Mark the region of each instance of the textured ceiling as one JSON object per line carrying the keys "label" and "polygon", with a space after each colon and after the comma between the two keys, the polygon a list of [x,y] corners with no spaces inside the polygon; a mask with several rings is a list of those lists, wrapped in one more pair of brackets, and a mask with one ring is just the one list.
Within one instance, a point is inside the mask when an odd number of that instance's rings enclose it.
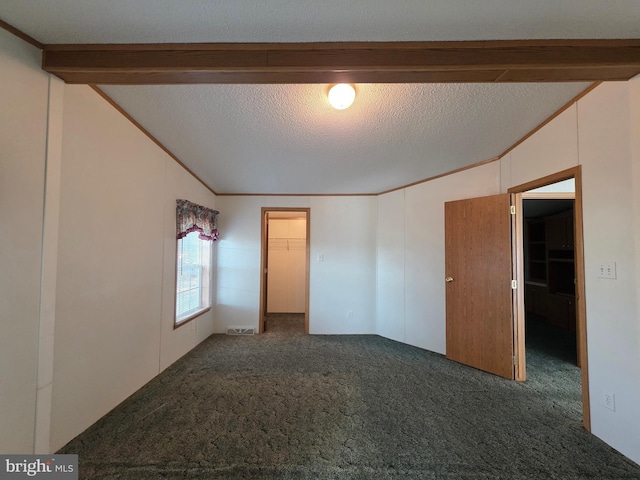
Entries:
{"label": "textured ceiling", "polygon": [[124,0],[0,0],[0,17],[44,43],[239,42],[368,41],[530,39],[559,38],[637,38],[640,27],[640,2],[635,0],[348,0]]}
{"label": "textured ceiling", "polygon": [[[361,84],[353,107],[343,111],[333,110],[326,101],[327,85],[207,85],[173,86],[106,86],[101,88],[214,190],[220,193],[376,193],[440,174],[499,155],[587,86],[585,83],[566,84]],[[478,40],[568,38],[640,38],[640,1],[636,0],[431,0],[394,1],[382,0],[276,0],[257,2],[253,0],[112,0],[108,1],[67,0],[0,0],[0,18],[44,43],[394,41]]]}
{"label": "textured ceiling", "polygon": [[322,85],[216,85],[176,86],[103,86],[103,90],[144,126],[218,193],[363,193],[380,192],[484,160],[500,154],[588,85],[587,84],[428,84],[358,85],[356,102],[349,109],[340,111],[331,108],[326,98],[327,87]]}

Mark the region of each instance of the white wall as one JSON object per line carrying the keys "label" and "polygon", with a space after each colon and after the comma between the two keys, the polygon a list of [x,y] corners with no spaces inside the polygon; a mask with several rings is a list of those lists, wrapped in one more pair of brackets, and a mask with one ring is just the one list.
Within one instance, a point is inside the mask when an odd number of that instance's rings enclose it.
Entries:
{"label": "white wall", "polygon": [[[631,364],[626,364],[625,375],[632,365],[640,366],[640,220],[640,91],[640,76],[637,76],[629,82],[629,95],[630,117],[631,152],[633,207],[633,212],[635,240],[634,248],[636,281],[635,286],[635,295],[637,311],[635,316],[630,316],[625,323],[623,334],[630,333],[629,338],[625,340],[626,347],[632,351],[627,361],[631,360]],[[638,437],[638,431],[640,431],[640,414],[635,407],[634,423],[624,430],[624,442],[628,438],[634,438],[635,442],[632,447],[623,451],[634,451],[630,455],[636,462],[640,464],[640,449]],[[635,401],[636,407],[640,402],[640,369],[636,368],[630,376],[631,388],[635,389]],[[625,401],[625,408],[630,406],[629,400],[633,401],[634,395]]]}
{"label": "white wall", "polygon": [[[640,103],[640,75],[629,81],[630,93],[630,97],[629,101],[631,106],[630,117],[631,145],[631,156],[633,187],[634,219],[640,218],[640,120],[640,108],[636,108]],[[635,244],[636,276],[637,300],[640,305],[640,273],[640,235],[636,227]]]}
{"label": "white wall", "polygon": [[181,197],[214,208],[214,196],[110,105],[87,86],[65,86],[64,105],[56,316],[51,436],[51,449],[58,449],[134,392],[213,331],[213,310],[177,330],[173,329],[175,274],[175,199]]}
{"label": "white wall", "polygon": [[[639,79],[630,82],[604,83],[501,160],[502,190],[580,164],[583,178],[583,208],[589,377],[592,432],[636,462],[640,462],[640,369],[640,327],[638,307],[638,239],[640,235],[637,204],[639,183],[637,170],[640,108],[638,89]],[[615,261],[617,265],[617,280],[597,279],[597,266],[602,261]],[[604,408],[602,399],[605,392],[615,394],[616,412]]]}
{"label": "white wall", "polygon": [[[604,84],[578,103],[578,125],[580,162],[583,166],[585,269],[590,390],[592,410],[592,428],[594,433],[636,461],[640,462],[640,383],[640,327],[637,300],[637,274],[635,260],[635,237],[640,234],[638,217],[634,216],[630,118],[631,108],[640,109],[640,104],[630,104],[629,84],[621,83]],[[598,264],[603,261],[615,261],[617,265],[617,280],[597,279]],[[602,399],[605,391],[616,395],[616,413],[604,408]]]}
{"label": "white wall", "polygon": [[[291,207],[310,208],[310,245],[311,249],[309,314],[310,334],[327,334],[375,333],[376,197],[299,197],[221,196],[217,198],[217,207],[221,212],[220,219],[221,239],[218,246],[218,280],[215,328],[217,332],[224,332],[227,326],[257,327],[259,318],[260,282],[260,245],[261,207]],[[319,254],[324,261],[318,261]],[[350,319],[347,312],[353,312]]]}
{"label": "white wall", "polygon": [[511,187],[516,186],[541,177],[576,166],[578,162],[578,141],[576,125],[577,117],[577,106],[573,105],[505,156],[500,162],[501,172],[501,187],[504,192]]}
{"label": "white wall", "polygon": [[55,330],[52,447],[59,448],[94,422],[158,373],[159,343],[158,320],[161,314],[163,226],[163,186],[165,162],[160,150],[149,142],[114,109],[86,86],[65,86],[64,106],[56,322]]}
{"label": "white wall", "polygon": [[33,451],[38,353],[38,338],[40,309],[41,255],[43,235],[43,209],[45,176],[49,77],[40,70],[40,51],[0,28],[0,137],[0,264],[0,319],[2,330],[0,337],[0,437],[0,453],[23,453]]}
{"label": "white wall", "polygon": [[497,161],[485,165],[387,194],[379,197],[377,291],[378,334],[399,341],[440,353],[445,353],[446,327],[445,310],[444,203],[448,201],[497,194],[499,189],[499,165]]}
{"label": "white wall", "polygon": [[[376,334],[376,237],[377,201],[376,197],[310,197],[311,215],[310,333],[323,334]],[[320,254],[323,261],[317,261]],[[353,318],[348,318],[351,311]]]}
{"label": "white wall", "polygon": [[0,452],[5,453],[47,453],[57,450],[213,332],[213,310],[180,328],[173,330],[175,275],[175,200],[182,197],[214,208],[216,197],[89,87],[64,85],[60,80],[41,71],[41,52],[0,28],[0,120],[0,236],[4,248],[0,252],[0,312],[4,334],[0,338]]}
{"label": "white wall", "polygon": [[405,216],[405,189],[378,196],[377,237],[377,280],[376,291],[377,313],[377,334],[401,342],[405,342]]}

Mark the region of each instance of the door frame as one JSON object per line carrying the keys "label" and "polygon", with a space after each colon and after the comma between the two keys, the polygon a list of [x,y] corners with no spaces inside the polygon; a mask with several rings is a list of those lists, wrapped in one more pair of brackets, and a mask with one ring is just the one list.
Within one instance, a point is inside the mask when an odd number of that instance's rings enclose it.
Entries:
{"label": "door frame", "polygon": [[[530,190],[573,178],[575,182],[574,221],[576,288],[576,325],[578,340],[578,352],[581,371],[583,424],[587,431],[591,432],[588,362],[586,312],[584,253],[582,184],[581,165],[574,167],[519,185],[509,188],[507,193],[520,194]],[[524,247],[522,235],[519,235],[516,241],[518,242],[517,268],[521,273],[524,268]],[[519,325],[524,325],[524,308],[519,308],[514,311],[516,317],[514,321]],[[517,289],[518,302],[519,306],[524,306],[524,283],[518,283],[523,287]],[[517,336],[516,341],[517,345],[524,345],[524,329],[519,327],[516,331]],[[520,215],[519,227],[521,230],[523,219]]]}
{"label": "door frame", "polygon": [[261,207],[261,248],[260,271],[260,296],[259,319],[259,326],[258,333],[263,333],[265,326],[265,319],[267,307],[267,286],[268,230],[267,225],[268,219],[269,212],[302,212],[306,213],[306,241],[305,284],[305,333],[309,334],[309,304],[310,282],[310,208],[288,207]]}

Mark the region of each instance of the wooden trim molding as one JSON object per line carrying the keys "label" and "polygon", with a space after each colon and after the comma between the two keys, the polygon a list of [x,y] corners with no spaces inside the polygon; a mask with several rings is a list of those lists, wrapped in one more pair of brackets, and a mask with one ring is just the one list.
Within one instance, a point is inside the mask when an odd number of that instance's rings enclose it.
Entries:
{"label": "wooden trim molding", "polygon": [[[175,312],[174,315],[174,322],[173,329],[175,330],[189,323],[193,320],[210,311],[212,307],[210,306],[191,315],[181,320],[177,323],[175,323]],[[175,307],[174,305],[174,309],[175,311]],[[174,302],[175,304],[175,299]]]}
{"label": "wooden trim molding", "polygon": [[527,200],[534,199],[550,199],[554,200],[561,199],[575,199],[575,192],[524,192],[522,194],[522,198]]}
{"label": "wooden trim molding", "polygon": [[524,239],[523,226],[524,220],[522,207],[523,194],[519,193],[515,194],[510,194],[511,206],[515,208],[516,213],[511,216],[511,241],[512,279],[515,279],[520,288],[512,289],[512,296],[514,319],[513,326],[514,338],[513,351],[515,355],[514,368],[514,379],[517,381],[526,381],[526,356],[525,333],[524,276]]}
{"label": "wooden trim molding", "polygon": [[44,48],[43,44],[38,41],[32,37],[18,29],[12,25],[0,19],[0,27],[25,41],[30,44],[39,49],[43,49]]}
{"label": "wooden trim molding", "polygon": [[[217,193],[216,196],[228,196],[263,197],[261,196],[268,197],[351,197],[355,196],[359,197],[364,196],[377,196],[381,194],[377,193],[340,193],[326,194],[292,193]],[[406,187],[398,187],[402,189]]]}
{"label": "wooden trim molding", "polygon": [[96,85],[89,85],[94,91],[104,99],[128,120],[150,139],[183,168],[204,186],[208,190],[216,196],[219,195],[205,182],[188,167],[175,155],[149,132],[112,99]]}
{"label": "wooden trim molding", "polygon": [[627,80],[640,73],[640,39],[616,40],[552,40],[417,42],[278,43],[158,44],[108,44],[44,45],[43,69],[62,78],[66,83],[131,85],[142,84],[226,84],[249,83],[253,84],[330,83],[343,82],[358,83],[558,82]]}
{"label": "wooden trim molding", "polygon": [[377,194],[378,195],[382,195],[424,183],[441,178],[447,176],[462,172],[466,170],[472,169],[483,165],[497,161],[501,158],[499,157],[494,157],[489,159],[485,160],[463,167],[421,180],[405,185],[384,191]]}
{"label": "wooden trim molding", "polygon": [[546,186],[555,183],[574,178],[576,181],[576,192],[573,194],[576,199],[578,196],[578,173],[580,170],[580,166],[577,166],[549,175],[545,177],[521,184],[508,189],[508,193],[515,193],[526,192],[530,190]]}
{"label": "wooden trim molding", "polygon": [[[266,194],[252,193],[222,193],[217,195],[222,196],[327,196],[377,196],[382,195],[400,190],[458,173],[500,160],[514,149],[536,133],[558,116],[599,86],[603,82],[595,82],[589,86],[561,107],[544,121],[520,139],[500,155],[496,157],[491,158],[460,168],[404,185],[376,193],[370,194],[285,194],[268,193]],[[551,176],[551,180],[548,184],[560,181],[556,179],[563,176],[568,171],[564,171]],[[538,187],[534,186],[522,190],[521,186],[513,187],[521,192]],[[528,198],[532,198],[531,194],[527,194]],[[531,184],[537,184],[537,182],[531,182]]]}
{"label": "wooden trim molding", "polygon": [[599,86],[603,81],[596,81],[569,101],[536,127],[520,139],[497,157],[502,158],[528,139],[561,114],[582,98]]}

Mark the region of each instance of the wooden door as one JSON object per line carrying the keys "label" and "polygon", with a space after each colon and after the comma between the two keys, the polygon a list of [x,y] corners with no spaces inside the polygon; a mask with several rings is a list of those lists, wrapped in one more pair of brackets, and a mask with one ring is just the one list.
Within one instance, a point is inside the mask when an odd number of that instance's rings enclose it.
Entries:
{"label": "wooden door", "polygon": [[515,379],[514,359],[517,342],[514,336],[514,299],[511,281],[513,277],[512,256],[512,220],[510,194],[469,199],[445,203],[446,308],[446,356],[450,359],[510,379]]}
{"label": "wooden door", "polygon": [[262,214],[262,259],[261,266],[262,270],[261,275],[261,302],[260,311],[259,332],[263,334],[267,329],[268,293],[268,277],[269,251],[268,247],[269,239],[269,212],[263,209]]}

